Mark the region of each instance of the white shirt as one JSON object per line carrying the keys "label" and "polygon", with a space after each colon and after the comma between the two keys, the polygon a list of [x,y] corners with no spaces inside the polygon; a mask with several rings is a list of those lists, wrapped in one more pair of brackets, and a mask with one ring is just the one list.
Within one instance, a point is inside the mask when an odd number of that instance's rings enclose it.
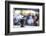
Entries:
{"label": "white shirt", "polygon": [[17,22],[21,19],[22,19],[23,16],[19,14],[17,15],[16,15],[12,18],[17,20],[14,21]]}
{"label": "white shirt", "polygon": [[33,23],[33,19],[31,15],[27,21],[28,25],[29,24]]}

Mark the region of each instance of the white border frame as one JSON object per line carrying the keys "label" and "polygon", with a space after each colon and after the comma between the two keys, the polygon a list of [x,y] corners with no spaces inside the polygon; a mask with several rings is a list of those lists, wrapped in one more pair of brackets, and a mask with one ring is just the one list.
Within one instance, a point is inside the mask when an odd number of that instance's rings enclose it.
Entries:
{"label": "white border frame", "polygon": [[[38,6],[32,5],[24,5],[20,4],[22,5],[18,4],[10,4],[10,32],[14,32],[25,31],[35,31],[42,30],[42,6]],[[40,26],[32,26],[24,28],[13,28],[13,8],[33,8],[33,9],[37,8],[35,9],[39,8],[40,9],[39,12],[40,15],[39,16],[40,20],[39,21]],[[31,29],[30,30],[30,28],[31,28]]]}

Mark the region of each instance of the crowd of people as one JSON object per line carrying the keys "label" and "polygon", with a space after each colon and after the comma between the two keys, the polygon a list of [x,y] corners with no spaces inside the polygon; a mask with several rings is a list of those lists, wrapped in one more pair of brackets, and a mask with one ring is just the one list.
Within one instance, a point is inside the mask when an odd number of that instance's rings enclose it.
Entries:
{"label": "crowd of people", "polygon": [[27,10],[26,11],[22,11],[24,12],[18,14],[18,11],[16,15],[13,15],[13,19],[14,25],[21,25],[22,28],[24,25],[35,26],[39,25],[39,14],[37,14],[33,15],[35,14],[31,14],[35,12],[33,12],[31,13],[31,12]]}
{"label": "crowd of people", "polygon": [[20,13],[21,14],[14,15],[13,18],[14,25],[21,25],[22,28],[24,25],[35,26],[39,25],[38,24],[39,19],[39,15],[38,14],[34,15],[32,14],[31,16],[31,13],[29,13],[26,15],[24,15]]}

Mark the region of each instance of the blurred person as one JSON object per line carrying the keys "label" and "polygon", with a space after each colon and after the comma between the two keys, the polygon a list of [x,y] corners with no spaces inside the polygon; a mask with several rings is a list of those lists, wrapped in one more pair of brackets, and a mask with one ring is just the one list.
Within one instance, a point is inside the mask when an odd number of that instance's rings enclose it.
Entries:
{"label": "blurred person", "polygon": [[33,14],[32,17],[34,21],[33,25],[35,26],[39,25],[38,24],[39,19],[38,21],[39,17],[37,13],[35,16]]}
{"label": "blurred person", "polygon": [[20,18],[21,20],[23,16],[21,14],[17,14],[13,16],[13,20],[14,24],[17,24],[15,25],[20,24],[22,24],[20,22]]}
{"label": "blurred person", "polygon": [[34,22],[36,27],[37,26],[38,26],[39,19],[39,15],[37,13],[36,16],[34,17],[36,17]]}
{"label": "blurred person", "polygon": [[21,27],[24,27],[24,19],[23,17],[20,21],[21,25]]}
{"label": "blurred person", "polygon": [[27,21],[28,25],[32,25],[33,21],[33,19],[31,15],[31,13],[29,13],[29,15],[27,17]]}

